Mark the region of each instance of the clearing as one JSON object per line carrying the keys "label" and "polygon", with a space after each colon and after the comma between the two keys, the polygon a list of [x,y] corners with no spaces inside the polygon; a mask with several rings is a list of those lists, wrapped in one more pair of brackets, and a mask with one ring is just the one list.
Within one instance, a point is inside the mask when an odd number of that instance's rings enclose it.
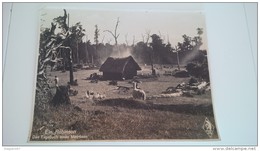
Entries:
{"label": "clearing", "polygon": [[[166,98],[153,98],[151,96],[160,94],[169,87],[174,87],[183,82],[187,83],[190,78],[177,78],[173,76],[167,76],[163,75],[166,69],[159,70],[160,76],[157,78],[140,79],[139,87],[145,91],[148,98],[146,101],[136,100],[132,100],[132,87],[131,80],[119,81],[117,85],[129,88],[126,92],[115,86],[109,85],[109,81],[98,81],[98,83],[93,83],[85,79],[93,73],[98,72],[97,68],[95,70],[79,70],[74,73],[74,77],[78,82],[78,86],[72,86],[72,89],[79,91],[76,96],[70,96],[72,106],[68,107],[64,106],[58,107],[50,107],[48,115],[47,112],[42,119],[38,118],[34,120],[34,131],[40,134],[45,132],[39,132],[39,127],[42,127],[43,122],[41,120],[46,120],[45,124],[54,123],[51,127],[46,125],[46,127],[55,129],[74,130],[79,137],[70,137],[69,140],[77,139],[88,140],[130,140],[173,139],[217,139],[218,137],[215,122],[210,91],[205,94],[192,97],[183,97],[185,96]],[[48,74],[50,79],[54,79],[54,76],[59,76],[59,85],[66,85],[69,80],[69,71],[63,73],[59,71],[55,71]],[[89,101],[84,98],[87,90],[94,91],[106,96],[105,99],[97,101]],[[205,118],[208,118],[214,127],[213,136],[209,137],[203,128]],[[138,73],[144,75],[150,72],[149,67],[142,67],[142,72]],[[53,140],[62,140],[60,138]],[[41,139],[33,139],[36,140],[43,140]]]}

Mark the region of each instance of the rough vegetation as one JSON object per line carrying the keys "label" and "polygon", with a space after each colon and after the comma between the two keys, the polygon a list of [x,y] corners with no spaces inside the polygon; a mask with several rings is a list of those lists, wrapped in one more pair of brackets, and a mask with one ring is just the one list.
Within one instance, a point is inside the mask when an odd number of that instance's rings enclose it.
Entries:
{"label": "rough vegetation", "polygon": [[[151,77],[151,81],[149,78],[142,78],[141,73],[138,80],[143,82],[138,84],[146,93],[148,97],[146,101],[136,100],[131,98],[132,86],[131,80],[121,81],[117,81],[117,85],[109,85],[109,81],[101,81],[97,84],[88,82],[91,81],[84,78],[98,71],[94,70],[80,70],[74,74],[79,80],[79,86],[72,86],[73,89],[78,90],[77,96],[70,96],[71,105],[49,106],[43,110],[37,110],[34,115],[33,130],[33,135],[45,135],[46,130],[65,130],[76,131],[76,135],[83,136],[69,139],[86,140],[104,140],[127,139],[207,139],[209,138],[202,128],[203,123],[206,116],[215,125],[210,91],[206,91],[204,95],[195,95],[191,98],[186,96],[163,98],[156,98],[151,96],[160,94],[170,86],[175,87],[184,82],[189,84],[191,78],[176,78],[173,76],[167,76],[161,75],[155,79]],[[100,100],[92,101],[84,99],[86,90],[90,90],[94,92],[98,92],[102,94],[106,93],[106,98]],[[60,84],[65,85],[68,78],[68,72],[56,72],[51,72],[50,79],[54,79],[54,74],[61,78]],[[117,86],[127,87],[129,90],[123,94]],[[144,74],[150,72],[149,68],[142,67]],[[55,87],[51,85],[52,97],[55,95]],[[215,129],[213,138],[217,138],[217,132]],[[56,140],[69,140],[64,138],[60,139],[56,138]],[[163,71],[158,70],[158,73],[163,73]],[[31,139],[34,140],[45,140],[43,139]],[[50,138],[46,140],[52,140]]]}

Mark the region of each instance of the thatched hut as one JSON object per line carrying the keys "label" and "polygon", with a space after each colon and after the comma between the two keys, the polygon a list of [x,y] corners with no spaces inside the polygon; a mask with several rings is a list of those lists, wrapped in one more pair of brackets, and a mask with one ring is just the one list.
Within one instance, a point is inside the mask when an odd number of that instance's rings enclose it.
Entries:
{"label": "thatched hut", "polygon": [[137,71],[142,69],[141,68],[133,58],[132,56],[127,56],[129,57],[121,58],[115,58],[109,57],[101,66],[99,71],[103,72],[103,79],[108,80],[114,80],[131,79],[137,75]]}

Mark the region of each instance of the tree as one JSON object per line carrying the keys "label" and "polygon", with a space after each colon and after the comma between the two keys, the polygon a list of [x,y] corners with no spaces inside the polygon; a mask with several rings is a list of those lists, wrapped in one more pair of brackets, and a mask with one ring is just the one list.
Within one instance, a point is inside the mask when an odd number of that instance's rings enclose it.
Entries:
{"label": "tree", "polygon": [[[151,62],[155,61],[156,63],[160,63],[161,55],[162,55],[160,50],[162,50],[163,44],[162,45],[162,40],[158,35],[154,34],[150,37],[152,38],[152,42],[150,44],[151,48],[152,46],[152,51],[150,59],[154,61]],[[153,62],[152,64],[152,73],[155,74],[155,69],[154,71]]]}
{"label": "tree", "polygon": [[60,36],[62,40],[64,37],[63,43],[59,46],[63,46],[65,48],[60,50],[65,50],[69,51],[70,57],[69,55],[69,60],[70,76],[70,81],[68,81],[72,84],[74,81],[73,71],[72,58],[72,50],[70,46],[71,36],[71,34],[69,32],[69,26],[67,24],[66,19],[67,21],[67,16],[68,16],[66,11],[64,8],[64,16],[60,16],[56,18],[54,18],[54,21],[60,26],[58,27],[62,29],[62,32],[57,35],[61,35]]}
{"label": "tree", "polygon": [[179,55],[179,50],[181,50],[177,47],[179,46],[175,46],[176,55],[177,59],[177,64],[178,70],[180,70],[180,66]]}
{"label": "tree", "polygon": [[[97,25],[95,25],[94,39],[95,44],[95,48],[96,52],[98,49],[98,45],[99,43],[98,38],[100,34],[99,33],[100,30],[99,30]],[[93,58],[92,60],[92,65],[93,63]],[[98,57],[100,60],[99,56]],[[98,53],[97,52],[97,54],[98,54]],[[92,55],[92,57],[93,57],[93,56]]]}
{"label": "tree", "polygon": [[150,35],[151,31],[149,30],[147,31],[146,32],[146,41],[145,42],[148,47],[149,38],[150,40]]}
{"label": "tree", "polygon": [[[57,57],[58,51],[62,50],[62,47],[67,47],[70,36],[71,36],[68,31],[68,27],[66,23],[67,14],[65,8],[64,11],[64,16],[60,16],[56,18],[54,18],[54,23],[51,23],[51,29],[47,28],[41,33],[40,38],[39,58],[38,59],[38,74],[37,79],[40,80],[46,80],[46,75],[45,77],[46,71],[46,67],[49,65],[55,64],[61,60],[58,56]],[[56,27],[58,23],[58,28],[62,28],[62,31],[56,34],[55,33]]]}
{"label": "tree", "polygon": [[[38,61],[37,77],[36,98],[36,105],[35,103],[36,109],[34,110],[45,109],[45,104],[49,101],[50,97],[48,94],[50,94],[50,88],[48,83],[48,79],[46,76],[46,69],[48,65],[52,65],[62,61],[60,57],[59,59],[59,51],[67,51],[72,52],[69,46],[69,42],[71,37],[71,35],[68,31],[68,27],[66,23],[67,14],[65,8],[64,11],[64,16],[60,16],[56,18],[55,17],[52,24],[51,22],[51,28],[47,28],[43,30],[40,36],[40,43]],[[62,30],[57,33],[55,33],[55,31],[57,26]],[[68,102],[69,102],[69,98],[67,97],[63,100],[61,101]],[[63,94],[66,95],[68,91],[61,91],[63,92],[59,94]],[[72,74],[72,80],[73,78],[73,72],[71,69],[70,78]],[[59,91],[61,87],[59,87],[61,86],[57,87],[57,91]],[[72,63],[72,61],[70,58],[70,62]],[[72,68],[72,64],[70,64],[71,66]],[[60,97],[63,98],[65,97]],[[43,102],[46,101],[45,103]]]}
{"label": "tree", "polygon": [[56,41],[60,41],[60,43],[58,47],[63,48],[60,50],[69,51],[69,62],[70,78],[69,82],[72,86],[74,84],[73,67],[73,62],[72,51],[71,47],[76,41],[77,49],[78,52],[78,43],[80,39],[84,36],[84,34],[83,32],[85,31],[79,21],[76,25],[75,25],[70,28],[69,27],[66,21],[68,16],[66,11],[64,8],[64,15],[56,18],[54,18],[54,22],[56,22],[62,30],[61,32],[57,34],[57,38],[58,37]]}
{"label": "tree", "polygon": [[197,28],[197,33],[199,36],[203,34],[203,28]]}
{"label": "tree", "polygon": [[81,42],[84,35],[85,29],[83,29],[81,23],[79,22],[77,23],[73,26],[69,28],[71,36],[70,40],[71,44],[72,45],[73,45],[75,49],[74,53],[73,57],[74,55],[74,59],[72,60],[76,60],[76,64],[77,63],[81,62],[79,60],[79,52],[78,43]]}
{"label": "tree", "polygon": [[64,8],[64,14],[65,15],[54,18],[54,22],[58,23],[60,29],[61,28],[62,30],[64,31],[61,31],[66,33],[69,29],[69,27],[67,23],[67,18],[68,16],[66,11]]}
{"label": "tree", "polygon": [[136,41],[135,38],[134,34],[133,37],[133,41],[132,46],[134,46]]}
{"label": "tree", "polygon": [[152,42],[150,43],[150,47],[151,46],[153,51],[152,53],[153,55],[152,54],[153,60],[157,63],[161,63],[162,61],[162,53],[164,45],[163,46],[162,39],[156,34],[154,34],[150,37],[152,38]]}
{"label": "tree", "polygon": [[94,39],[94,41],[96,45],[97,46],[99,42],[98,38],[100,34],[99,33],[100,30],[99,30],[97,25],[95,25]]}
{"label": "tree", "polygon": [[196,36],[191,40],[196,44],[194,45],[199,47],[203,44],[202,41],[201,35],[203,34],[203,28],[197,28],[197,35],[199,36]]}
{"label": "tree", "polygon": [[182,36],[184,40],[183,41],[183,48],[184,50],[182,51],[192,50],[193,47],[191,43],[191,37],[190,37],[185,34]]}
{"label": "tree", "polygon": [[138,42],[133,48],[132,54],[137,61],[141,63],[150,64],[152,65],[152,69],[153,68],[152,61],[150,59],[152,58],[150,58],[152,50],[150,50],[152,49],[145,44],[147,43],[142,42]]}
{"label": "tree", "polygon": [[120,55],[121,57],[120,52],[117,46],[118,45],[118,41],[117,40],[120,34],[117,34],[117,30],[119,22],[119,18],[118,16],[115,28],[114,33],[112,31],[108,30],[104,30],[104,32],[108,32],[112,35],[115,40],[115,45],[119,54],[119,57]]}
{"label": "tree", "polygon": [[126,47],[127,45],[128,47],[128,37],[127,39],[128,35],[127,33],[125,36]]}

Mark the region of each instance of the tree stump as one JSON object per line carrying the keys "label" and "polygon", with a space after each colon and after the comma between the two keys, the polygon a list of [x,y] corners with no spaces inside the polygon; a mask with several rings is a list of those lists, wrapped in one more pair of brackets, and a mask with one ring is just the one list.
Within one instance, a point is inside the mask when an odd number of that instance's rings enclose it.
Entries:
{"label": "tree stump", "polygon": [[67,86],[59,86],[57,87],[56,88],[56,93],[54,97],[51,101],[50,103],[55,106],[62,105],[62,104],[69,105],[71,104],[68,92],[69,92],[69,87]]}

